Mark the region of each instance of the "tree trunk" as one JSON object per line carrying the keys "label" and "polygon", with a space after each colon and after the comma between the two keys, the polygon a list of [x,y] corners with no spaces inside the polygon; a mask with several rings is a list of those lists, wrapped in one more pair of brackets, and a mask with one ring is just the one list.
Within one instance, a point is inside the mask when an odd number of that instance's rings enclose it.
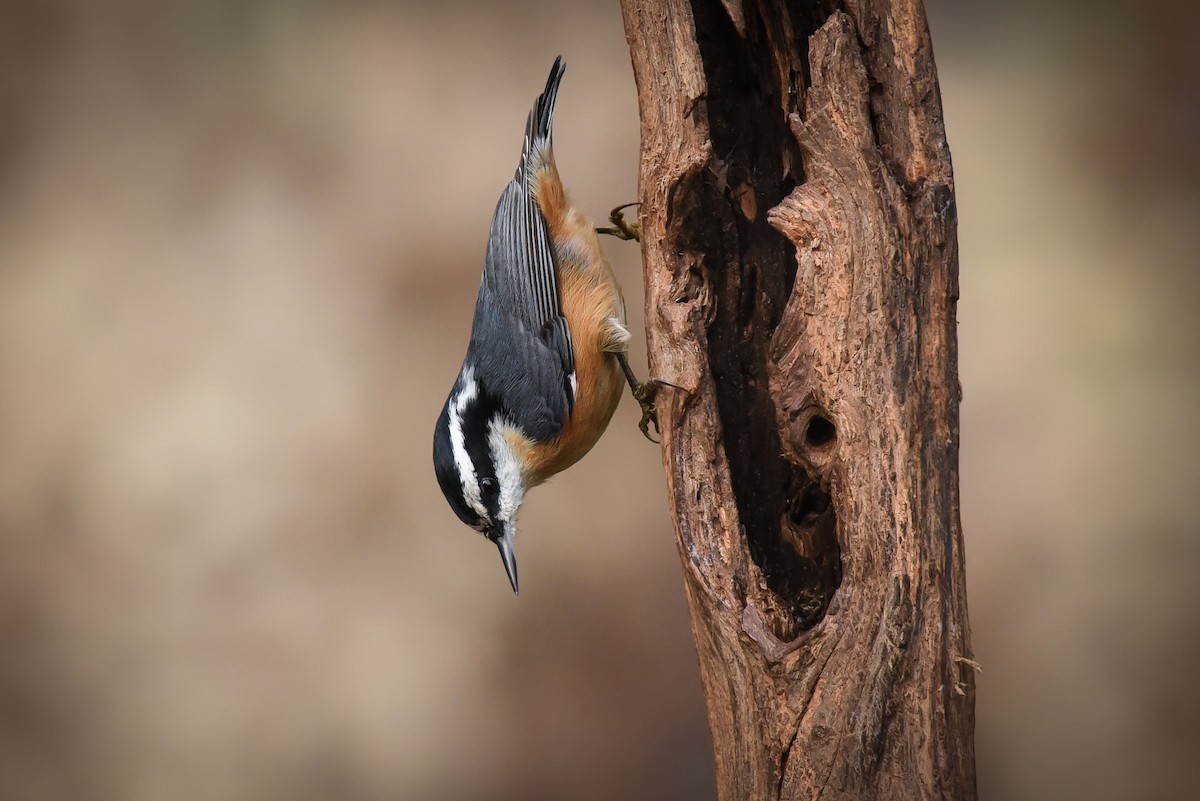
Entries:
{"label": "tree trunk", "polygon": [[640,208],[651,372],[679,387],[659,394],[663,453],[715,751],[719,799],[975,799],[973,663],[970,650],[958,495],[957,250],[953,179],[927,25],[920,0],[849,0],[845,3],[754,0],[621,0],[639,94],[642,144]]}

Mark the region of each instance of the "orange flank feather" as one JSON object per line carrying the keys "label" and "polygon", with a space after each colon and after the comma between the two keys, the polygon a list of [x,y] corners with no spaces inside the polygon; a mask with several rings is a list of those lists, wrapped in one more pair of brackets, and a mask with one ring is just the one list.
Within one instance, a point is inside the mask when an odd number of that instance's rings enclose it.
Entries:
{"label": "orange flank feather", "polygon": [[594,226],[569,201],[553,163],[553,156],[546,152],[531,180],[533,193],[546,220],[556,258],[561,305],[572,336],[577,387],[572,415],[557,439],[542,443],[531,442],[512,431],[509,439],[523,457],[531,487],[574,464],[590,450],[606,428],[622,396],[625,380],[614,354],[627,351],[629,334],[624,325],[624,304],[619,285],[602,252]]}

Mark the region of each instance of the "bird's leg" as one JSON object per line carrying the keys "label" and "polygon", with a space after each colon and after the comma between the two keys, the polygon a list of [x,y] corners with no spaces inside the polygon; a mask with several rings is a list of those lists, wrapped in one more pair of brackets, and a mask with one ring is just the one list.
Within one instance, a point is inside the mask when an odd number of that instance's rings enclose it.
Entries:
{"label": "bird's leg", "polygon": [[624,213],[625,209],[638,205],[635,201],[615,208],[611,211],[609,217],[612,227],[596,228],[597,234],[608,234],[623,240],[629,240],[640,241],[640,225],[635,221],[626,220]]}
{"label": "bird's leg", "polygon": [[642,411],[639,427],[645,437],[652,442],[658,443],[662,440],[655,440],[649,433],[649,424],[653,422],[656,434],[661,434],[658,422],[655,399],[661,387],[668,384],[657,379],[650,379],[640,383],[634,375],[624,352],[619,352],[615,354],[630,386],[633,396],[640,406]]}

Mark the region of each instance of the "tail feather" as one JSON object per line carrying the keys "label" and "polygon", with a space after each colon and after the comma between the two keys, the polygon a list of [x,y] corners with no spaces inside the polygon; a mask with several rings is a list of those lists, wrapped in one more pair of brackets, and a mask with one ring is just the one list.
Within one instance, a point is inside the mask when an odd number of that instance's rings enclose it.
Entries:
{"label": "tail feather", "polygon": [[529,175],[537,172],[537,162],[550,150],[552,135],[552,126],[555,103],[560,83],[565,71],[565,65],[560,55],[552,66],[545,88],[536,101],[528,117],[520,163],[515,177],[526,185]]}

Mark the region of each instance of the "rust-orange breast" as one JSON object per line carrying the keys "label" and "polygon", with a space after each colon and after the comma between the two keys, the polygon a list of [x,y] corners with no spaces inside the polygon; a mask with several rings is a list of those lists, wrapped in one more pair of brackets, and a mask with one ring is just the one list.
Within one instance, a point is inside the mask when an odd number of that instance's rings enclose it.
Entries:
{"label": "rust-orange breast", "polygon": [[603,255],[594,228],[581,213],[570,204],[552,162],[550,158],[534,178],[534,192],[547,222],[556,256],[561,304],[571,332],[576,372],[576,397],[571,417],[559,436],[548,443],[513,442],[524,454],[531,486],[538,484],[575,463],[591,449],[608,425],[622,394],[624,379],[613,350],[624,345],[615,341],[610,320],[624,321],[623,299],[614,275]]}

